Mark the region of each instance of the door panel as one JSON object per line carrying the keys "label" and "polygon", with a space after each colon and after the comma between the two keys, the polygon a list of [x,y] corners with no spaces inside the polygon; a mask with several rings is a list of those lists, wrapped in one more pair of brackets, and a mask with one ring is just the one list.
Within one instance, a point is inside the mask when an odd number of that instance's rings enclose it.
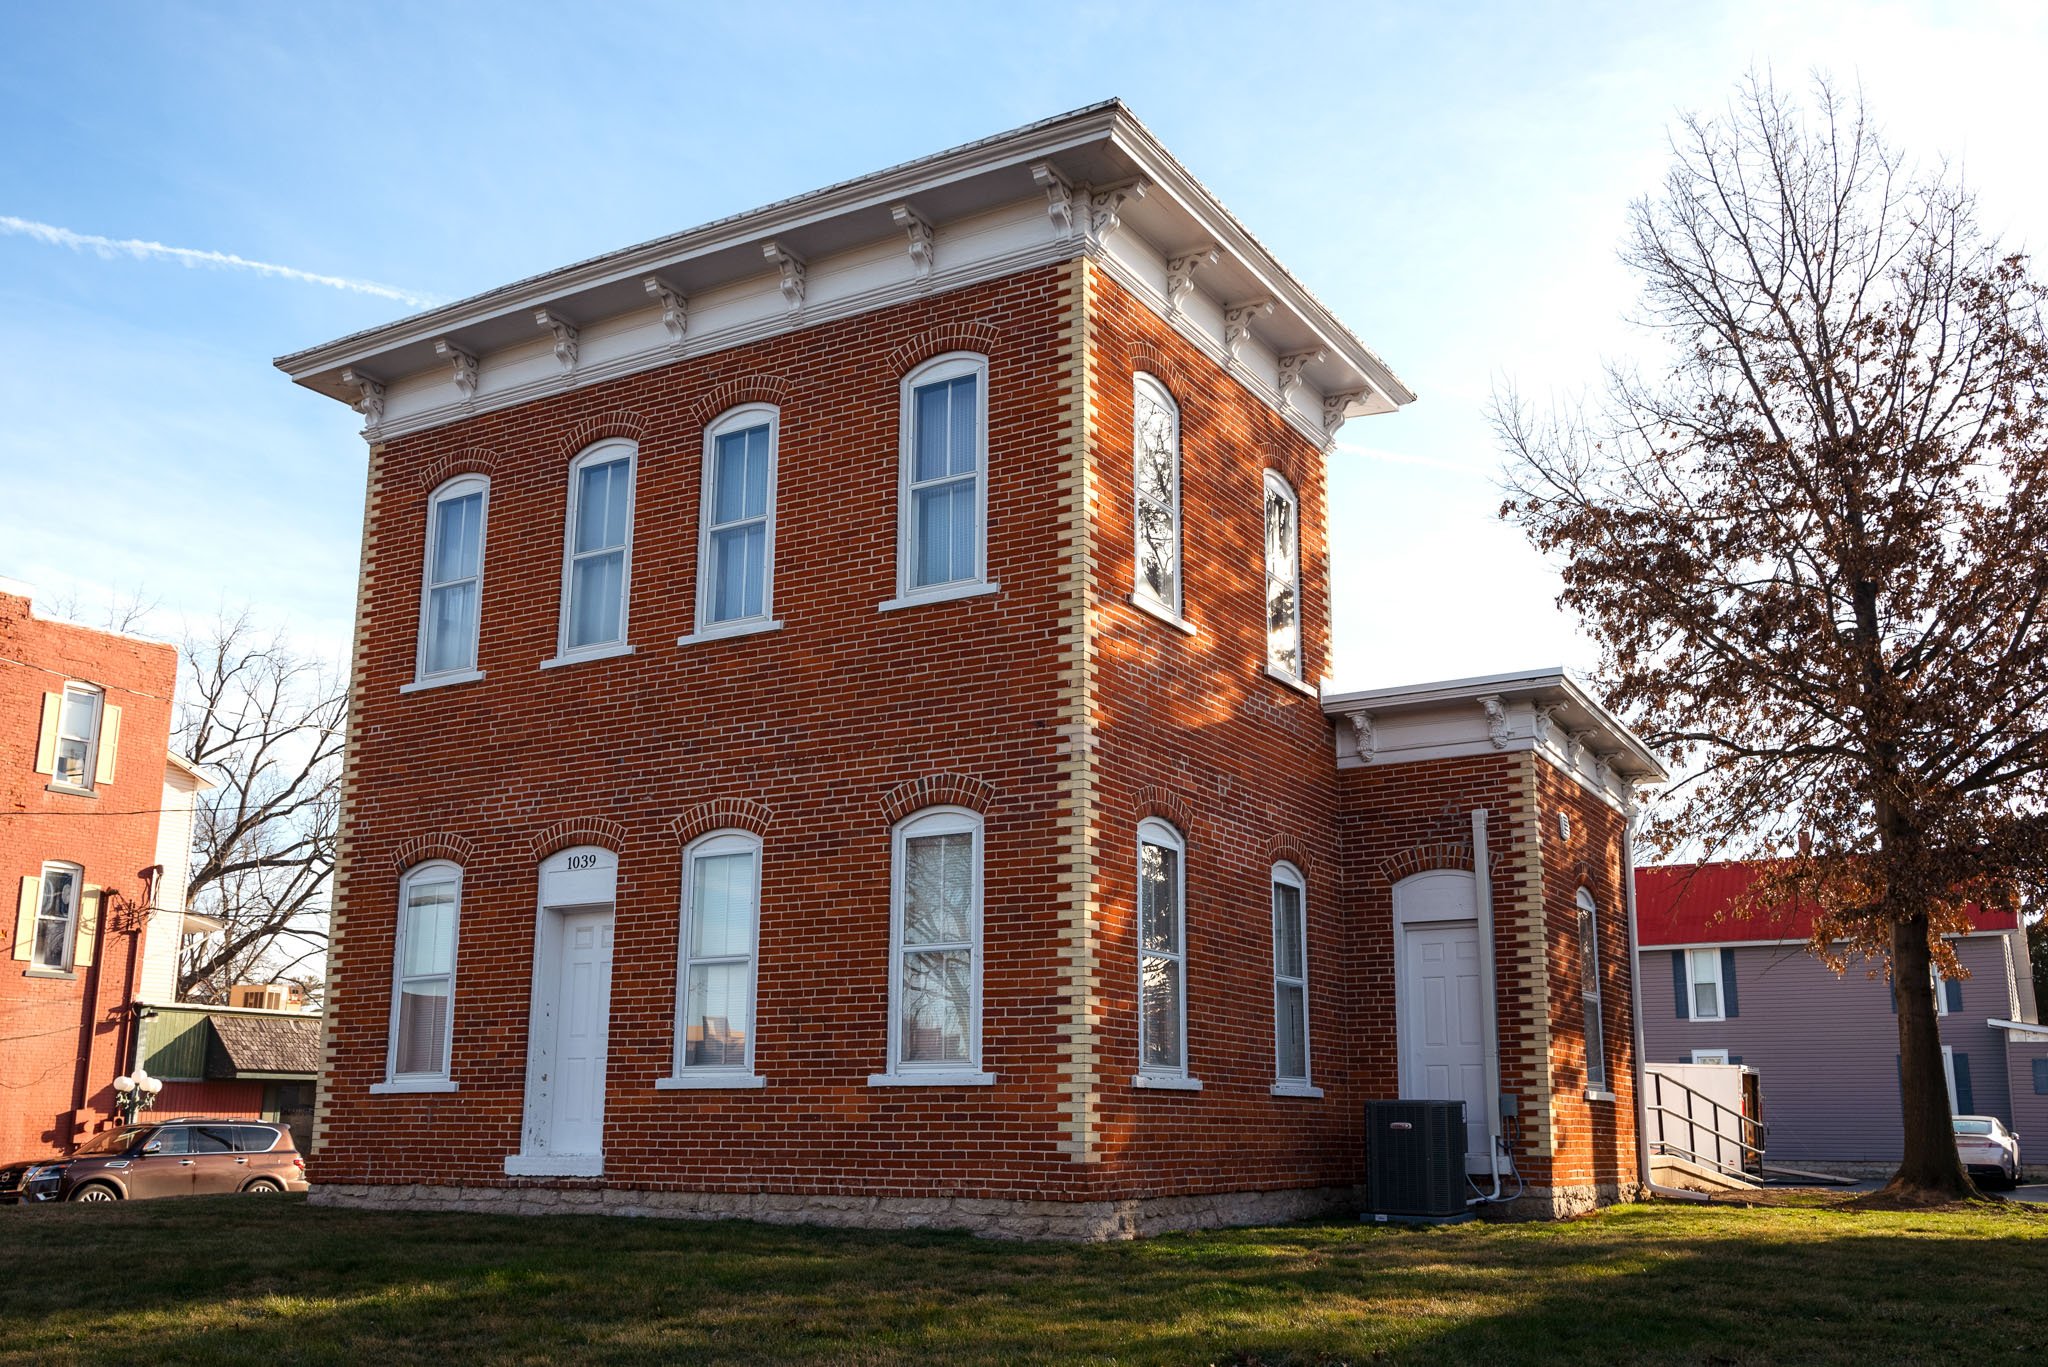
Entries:
{"label": "door panel", "polygon": [[597,1154],[602,1152],[613,928],[611,911],[571,914],[564,919],[556,1018],[555,1072],[549,1151],[561,1155]]}
{"label": "door panel", "polygon": [[220,1194],[238,1190],[246,1173],[247,1155],[236,1152],[235,1126],[193,1126],[191,1148],[192,1190],[197,1194]]}
{"label": "door panel", "polygon": [[143,1153],[132,1160],[125,1174],[124,1183],[131,1199],[148,1199],[189,1194],[193,1184],[193,1162],[188,1149],[189,1131],[182,1127],[159,1130],[151,1141],[156,1151]]}
{"label": "door panel", "polygon": [[1476,922],[1411,925],[1404,929],[1404,991],[1406,999],[1400,1016],[1404,1098],[1465,1101],[1468,1172],[1488,1169],[1487,1110],[1483,1060],[1482,1003]]}

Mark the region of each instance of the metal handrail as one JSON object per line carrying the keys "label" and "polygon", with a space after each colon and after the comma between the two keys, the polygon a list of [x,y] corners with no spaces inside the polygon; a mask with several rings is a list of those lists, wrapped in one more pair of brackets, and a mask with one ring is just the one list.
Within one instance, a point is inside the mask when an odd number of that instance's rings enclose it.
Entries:
{"label": "metal handrail", "polygon": [[[1736,1146],[1760,1157],[1764,1153],[1764,1149],[1745,1140],[1709,1128],[1708,1132],[1713,1135],[1719,1142]],[[1649,1105],[1648,1110],[1686,1121],[1690,1128],[1700,1128],[1688,1117],[1661,1105]],[[1669,1146],[1668,1141],[1654,1140],[1652,1142]]]}
{"label": "metal handrail", "polygon": [[[1653,1080],[1655,1100],[1645,1106],[1646,1110],[1685,1124],[1691,1144],[1697,1145],[1700,1130],[1704,1128],[1713,1140],[1717,1155],[1733,1144],[1744,1157],[1754,1155],[1759,1164],[1765,1150],[1745,1137],[1757,1122],[1743,1112],[1730,1107],[1667,1075],[1646,1069],[1645,1076]],[[1744,1174],[1742,1162],[1730,1163],[1719,1157],[1707,1160],[1691,1148],[1660,1138],[1650,1142],[1661,1152],[1674,1153],[1728,1175]],[[1676,1088],[1685,1095],[1686,1110],[1682,1113],[1663,1104],[1666,1085]],[[1723,1129],[1720,1117],[1724,1113],[1736,1122],[1734,1135]],[[1704,1121],[1695,1114],[1695,1103],[1702,1103],[1709,1108],[1708,1119]]]}

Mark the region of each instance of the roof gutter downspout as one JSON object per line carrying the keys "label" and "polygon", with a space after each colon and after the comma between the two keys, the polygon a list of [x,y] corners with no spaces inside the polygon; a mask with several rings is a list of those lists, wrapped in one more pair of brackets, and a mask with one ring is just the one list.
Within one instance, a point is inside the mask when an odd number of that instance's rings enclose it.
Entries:
{"label": "roof gutter downspout", "polygon": [[1643,1189],[1662,1197],[1699,1202],[1711,1200],[1705,1193],[1658,1185],[1653,1180],[1647,1129],[1647,1103],[1645,1095],[1644,1039],[1640,987],[1640,949],[1638,941],[1634,846],[1640,814],[1632,811],[1627,819],[1622,856],[1624,903],[1629,952],[1632,1041],[1632,1090],[1640,1184]]}
{"label": "roof gutter downspout", "polygon": [[1471,813],[1472,846],[1480,980],[1483,1072],[1487,1093],[1488,1157],[1492,1180],[1492,1191],[1480,1200],[1499,1202],[1502,1191],[1501,1157],[1503,1132],[1493,906],[1491,888],[1487,808],[1474,808]]}

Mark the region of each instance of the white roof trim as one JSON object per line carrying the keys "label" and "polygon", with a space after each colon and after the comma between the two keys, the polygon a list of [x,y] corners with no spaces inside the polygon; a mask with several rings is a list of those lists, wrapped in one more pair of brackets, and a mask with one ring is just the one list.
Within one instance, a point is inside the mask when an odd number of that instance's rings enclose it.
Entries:
{"label": "white roof trim", "polygon": [[2048,1025],[1999,1019],[1990,1019],[1986,1021],[1989,1027],[2004,1030],[2008,1032],[2040,1036],[2048,1039]]}

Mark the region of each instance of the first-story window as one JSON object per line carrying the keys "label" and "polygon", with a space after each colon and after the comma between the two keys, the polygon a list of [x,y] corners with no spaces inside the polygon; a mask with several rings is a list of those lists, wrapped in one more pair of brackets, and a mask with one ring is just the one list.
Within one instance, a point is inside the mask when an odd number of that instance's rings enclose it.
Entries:
{"label": "first-story window", "polygon": [[77,865],[54,862],[43,864],[36,896],[30,962],[33,967],[65,971],[72,966],[82,888],[82,869]]}
{"label": "first-story window", "polygon": [[1580,953],[1580,988],[1585,1036],[1585,1087],[1604,1092],[1607,1082],[1598,946],[1597,907],[1589,891],[1582,888],[1577,893],[1577,923]]}
{"label": "first-story window", "polygon": [[635,447],[625,440],[602,441],[577,457],[571,466],[560,651],[565,656],[624,644],[630,573]]}
{"label": "first-story window", "polygon": [[1722,970],[1720,953],[1715,948],[1684,951],[1687,967],[1686,980],[1690,990],[1689,1015],[1696,1020],[1719,1020],[1724,1018]]}
{"label": "first-story window", "polygon": [[401,883],[395,953],[394,990],[387,1069],[393,1082],[448,1079],[452,1032],[452,1003],[462,872],[456,864],[438,861],[412,868]]}
{"label": "first-story window", "polygon": [[1305,898],[1305,878],[1292,864],[1282,863],[1273,867],[1271,885],[1273,926],[1276,1065],[1277,1081],[1307,1084],[1309,1073]]}
{"label": "first-story window", "polygon": [[978,813],[958,808],[933,808],[905,820],[894,831],[890,1071],[906,1075],[921,1072],[970,1073],[980,1068],[980,984],[982,821]]}
{"label": "first-story window", "polygon": [[754,403],[725,413],[706,430],[701,519],[699,629],[768,620],[771,614],[778,409]]}
{"label": "first-story window", "polygon": [[987,463],[986,357],[963,353],[936,358],[911,373],[902,383],[902,512],[900,593],[910,596],[973,584],[984,579]]}
{"label": "first-story window", "polygon": [[699,838],[686,852],[677,1071],[725,1070],[744,1073],[750,1069],[759,896],[761,842],[751,834],[725,830]]}
{"label": "first-story window", "polygon": [[1140,1074],[1172,1078],[1187,1075],[1183,866],[1185,843],[1179,832],[1165,822],[1149,819],[1139,825],[1138,893]]}
{"label": "first-story window", "polygon": [[1276,472],[1268,471],[1264,483],[1265,537],[1265,593],[1267,624],[1267,663],[1269,668],[1299,680],[1305,669],[1301,636],[1299,514],[1295,493]]}
{"label": "first-story window", "polygon": [[470,671],[476,667],[487,483],[481,476],[463,476],[439,488],[430,499],[417,675],[422,679]]}

